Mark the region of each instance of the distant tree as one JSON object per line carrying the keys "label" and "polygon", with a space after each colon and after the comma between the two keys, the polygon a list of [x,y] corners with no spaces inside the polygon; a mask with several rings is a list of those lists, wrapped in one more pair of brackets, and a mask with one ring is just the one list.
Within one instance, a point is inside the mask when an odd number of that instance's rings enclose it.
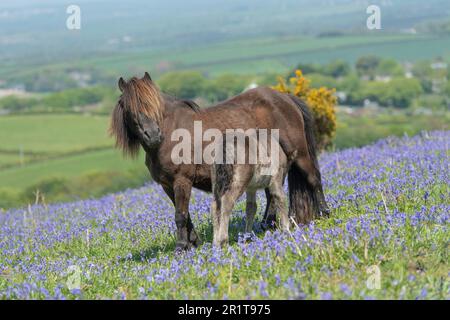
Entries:
{"label": "distant tree", "polygon": [[433,70],[432,70],[430,61],[418,61],[413,65],[412,70],[413,76],[420,79],[427,78],[431,78],[433,74]]}
{"label": "distant tree", "polygon": [[368,76],[369,78],[373,78],[376,69],[380,63],[381,59],[376,56],[370,55],[368,56],[363,56],[358,59],[355,65],[357,71],[360,76]]}
{"label": "distant tree", "polygon": [[383,106],[391,106],[399,108],[406,108],[411,106],[413,100],[419,96],[423,92],[420,83],[417,79],[396,78],[387,83],[374,81],[365,83],[359,95],[360,100],[369,99],[377,102]]}
{"label": "distant tree", "polygon": [[238,94],[242,92],[249,83],[249,77],[227,74],[218,77],[214,79],[210,80],[205,83],[204,97],[208,100],[212,102],[224,100],[230,97]]}
{"label": "distant tree", "polygon": [[412,101],[420,95],[423,91],[419,81],[415,79],[396,78],[391,81],[387,84],[389,88],[388,92],[389,94],[388,103],[390,102],[393,106],[401,108],[405,108],[411,106]]}
{"label": "distant tree", "polygon": [[158,82],[162,90],[174,95],[180,98],[187,99],[193,99],[197,97],[202,95],[205,91],[206,84],[206,80],[204,76],[199,72],[195,71],[183,71],[179,72],[173,72],[167,73],[162,76]]}
{"label": "distant tree", "polygon": [[403,76],[404,72],[403,68],[400,63],[393,59],[385,59],[381,60],[375,71],[377,75],[386,76]]}
{"label": "distant tree", "polygon": [[[435,80],[440,81],[444,81],[450,77],[450,73],[448,68],[440,68],[435,70],[431,67],[432,63],[431,61],[425,61],[420,61],[415,63],[412,69],[412,72],[415,78],[418,78],[425,93],[433,93],[433,81]],[[439,58],[436,62],[442,62]]]}
{"label": "distant tree", "polygon": [[417,100],[416,98],[415,105],[417,106],[428,109],[435,110],[445,110],[447,107],[448,101],[448,97],[446,100],[446,97],[441,95],[420,95]]}
{"label": "distant tree", "polygon": [[323,68],[323,73],[327,75],[331,76],[335,78],[346,76],[351,70],[350,65],[346,62],[342,60],[335,60],[328,64]]}
{"label": "distant tree", "polygon": [[314,88],[326,87],[331,88],[336,88],[338,84],[338,80],[333,77],[327,75],[316,73],[312,73],[308,75],[308,78],[311,82],[311,86]]}
{"label": "distant tree", "polygon": [[268,73],[257,77],[257,83],[260,85],[265,85],[272,86],[277,82],[276,78],[277,80],[278,75],[275,73]]}
{"label": "distant tree", "polygon": [[45,107],[56,109],[69,109],[76,106],[84,106],[101,102],[111,91],[104,88],[98,87],[92,87],[90,88],[82,88],[70,89],[55,93],[50,94],[42,99],[41,104]]}
{"label": "distant tree", "polygon": [[443,92],[449,99],[450,97],[450,81],[447,81],[447,83],[445,87],[444,86],[444,90]]}
{"label": "distant tree", "polygon": [[38,103],[38,100],[33,98],[25,98],[12,95],[0,99],[0,109],[4,109],[9,111],[12,112],[19,112],[21,111],[26,110],[34,106]]}
{"label": "distant tree", "polygon": [[344,78],[339,82],[337,84],[337,89],[340,90],[344,91],[348,93],[354,92],[360,89],[361,85],[361,81],[358,76],[354,73],[350,73]]}
{"label": "distant tree", "polygon": [[296,69],[292,70],[288,76],[288,78],[294,77],[296,76],[296,72],[297,70],[301,70],[303,74],[318,73],[322,73],[322,66],[316,64],[300,63],[294,68]]}

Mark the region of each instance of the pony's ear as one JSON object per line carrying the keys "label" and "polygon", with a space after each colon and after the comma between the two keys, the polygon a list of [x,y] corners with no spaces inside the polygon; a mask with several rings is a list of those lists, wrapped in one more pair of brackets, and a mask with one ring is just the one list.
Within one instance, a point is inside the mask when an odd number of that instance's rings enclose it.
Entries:
{"label": "pony's ear", "polygon": [[120,78],[118,81],[118,86],[121,92],[123,92],[125,90],[126,84],[125,80],[121,77]]}
{"label": "pony's ear", "polygon": [[148,72],[145,72],[143,79],[144,80],[149,81],[147,82],[152,82],[152,80]]}

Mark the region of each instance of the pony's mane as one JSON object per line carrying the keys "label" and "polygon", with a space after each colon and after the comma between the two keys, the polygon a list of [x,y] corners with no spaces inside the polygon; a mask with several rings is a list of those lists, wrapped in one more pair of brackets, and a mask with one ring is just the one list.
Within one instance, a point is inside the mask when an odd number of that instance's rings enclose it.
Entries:
{"label": "pony's mane", "polygon": [[139,138],[134,135],[128,130],[127,125],[128,120],[125,112],[128,111],[134,114],[141,113],[154,120],[160,125],[163,119],[164,104],[158,88],[152,83],[144,79],[140,79],[133,77],[128,82],[117,104],[112,113],[109,131],[110,135],[115,136],[116,142],[116,147],[122,149],[124,155],[134,158],[139,154],[140,144]]}
{"label": "pony's mane", "polygon": [[200,107],[197,103],[191,100],[182,100],[182,101],[184,104],[195,112],[199,112],[201,108]]}
{"label": "pony's mane", "polygon": [[127,86],[122,95],[123,103],[128,107],[130,112],[134,114],[142,113],[143,114],[160,124],[163,118],[164,104],[159,90],[156,85],[146,80],[133,77],[128,81]]}
{"label": "pony's mane", "polygon": [[[127,111],[133,114],[143,114],[155,121],[158,125],[162,124],[165,105],[163,95],[154,83],[145,79],[140,79],[133,76],[127,83],[117,104],[112,113],[109,131],[110,135],[115,137],[116,143],[116,147],[122,149],[125,156],[130,156],[134,158],[138,155],[140,147],[140,142],[138,137],[128,130],[127,125],[128,118],[125,111]],[[177,100],[182,103],[178,105],[189,109],[199,113],[200,107],[194,101],[188,100]]]}

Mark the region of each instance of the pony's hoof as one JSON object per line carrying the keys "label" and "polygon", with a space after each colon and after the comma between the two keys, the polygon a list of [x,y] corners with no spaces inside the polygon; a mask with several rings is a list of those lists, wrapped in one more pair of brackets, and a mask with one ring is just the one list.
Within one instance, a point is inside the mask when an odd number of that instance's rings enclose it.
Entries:
{"label": "pony's hoof", "polygon": [[321,208],[320,213],[322,217],[327,217],[328,219],[329,215],[330,217],[331,211],[328,206],[325,206]]}
{"label": "pony's hoof", "polygon": [[195,247],[200,247],[198,246],[202,245],[202,241],[198,236],[193,240],[191,240],[191,244]]}
{"label": "pony's hoof", "polygon": [[189,239],[190,244],[191,244],[195,247],[197,247],[201,245],[202,243],[202,241],[195,231],[191,232]]}
{"label": "pony's hoof", "polygon": [[185,241],[180,241],[176,243],[175,251],[176,253],[180,253],[185,251],[191,248],[191,244]]}
{"label": "pony's hoof", "polygon": [[261,228],[263,231],[274,230],[276,229],[276,217],[271,215],[269,215],[265,220],[265,221],[263,220],[261,224]]}
{"label": "pony's hoof", "polygon": [[276,229],[276,225],[275,221],[269,221],[267,222],[262,222],[261,225],[261,229],[264,231],[274,230]]}

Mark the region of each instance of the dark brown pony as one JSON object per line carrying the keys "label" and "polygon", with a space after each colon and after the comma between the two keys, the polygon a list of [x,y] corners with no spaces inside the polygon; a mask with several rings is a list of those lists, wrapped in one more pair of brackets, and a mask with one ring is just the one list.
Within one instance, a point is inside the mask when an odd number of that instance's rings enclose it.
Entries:
{"label": "dark brown pony", "polygon": [[[282,150],[291,164],[288,170],[289,200],[289,214],[300,224],[308,223],[315,217],[328,215],[329,211],[324,198],[313,133],[313,121],[306,104],[295,96],[279,92],[267,87],[252,89],[232,98],[205,109],[201,109],[193,102],[175,98],[160,91],[147,73],[142,79],[134,77],[127,82],[120,78],[118,84],[122,94],[112,114],[110,133],[116,137],[116,146],[122,149],[126,155],[136,156],[141,146],[147,154],[145,162],[154,180],[161,185],[175,206],[175,218],[177,229],[177,249],[184,249],[200,244],[200,239],[196,233],[189,214],[189,203],[192,187],[211,193],[211,165],[204,163],[175,164],[171,156],[173,149],[179,142],[172,139],[172,133],[177,129],[186,129],[193,137],[194,121],[201,121],[203,130],[215,128],[223,132],[227,129],[279,129],[279,142]],[[264,220],[275,221],[275,213],[268,211],[272,195],[267,188],[266,193],[268,203]],[[203,148],[207,147],[210,142],[203,142]]]}

